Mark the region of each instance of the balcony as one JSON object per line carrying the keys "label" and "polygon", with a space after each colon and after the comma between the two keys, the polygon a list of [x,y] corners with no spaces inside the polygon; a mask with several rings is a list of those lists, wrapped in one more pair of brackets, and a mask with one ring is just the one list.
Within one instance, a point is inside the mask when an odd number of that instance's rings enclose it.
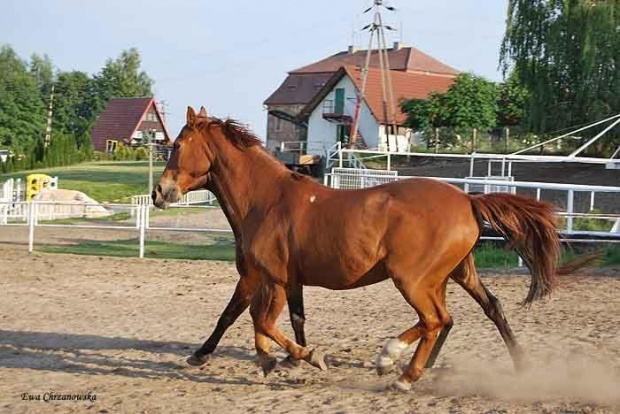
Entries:
{"label": "balcony", "polygon": [[343,124],[348,125],[352,123],[352,117],[345,113],[344,103],[338,108],[334,100],[324,100],[322,107],[322,115],[325,120],[339,124]]}

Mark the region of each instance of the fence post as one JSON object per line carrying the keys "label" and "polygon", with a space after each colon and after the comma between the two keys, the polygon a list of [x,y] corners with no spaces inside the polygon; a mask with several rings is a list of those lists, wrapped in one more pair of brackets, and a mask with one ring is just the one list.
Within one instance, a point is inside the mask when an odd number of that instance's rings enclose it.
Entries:
{"label": "fence post", "polygon": [[341,142],[338,142],[337,149],[338,147],[339,161],[339,168],[343,168],[343,161],[342,146]]}
{"label": "fence post", "polygon": [[568,216],[567,217],[567,233],[570,234],[573,232],[573,217],[572,215],[574,211],[574,190],[570,189],[572,190],[568,190],[567,209]]}
{"label": "fence post", "polygon": [[28,252],[31,253],[33,252],[34,238],[34,229],[36,221],[36,206],[34,201],[30,201],[28,204]]}
{"label": "fence post", "polygon": [[590,198],[590,211],[593,211],[594,209],[595,195],[595,191],[591,191]]}
{"label": "fence post", "polygon": [[391,154],[392,153],[388,152],[387,157],[387,170],[390,171],[391,169]]}
{"label": "fence post", "polygon": [[142,205],[139,207],[140,211],[139,218],[140,216],[139,227],[139,258],[144,258],[145,235],[146,211],[147,206]]}

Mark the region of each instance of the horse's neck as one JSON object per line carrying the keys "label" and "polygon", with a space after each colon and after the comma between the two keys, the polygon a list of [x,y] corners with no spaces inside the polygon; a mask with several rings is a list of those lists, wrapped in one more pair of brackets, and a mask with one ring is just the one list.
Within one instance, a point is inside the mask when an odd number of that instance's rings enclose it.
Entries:
{"label": "horse's neck", "polygon": [[236,236],[239,235],[241,225],[250,212],[258,212],[269,209],[277,200],[277,195],[281,188],[282,179],[288,170],[257,147],[252,147],[243,151],[233,150],[224,155],[218,156],[217,166],[211,173],[211,186]]}

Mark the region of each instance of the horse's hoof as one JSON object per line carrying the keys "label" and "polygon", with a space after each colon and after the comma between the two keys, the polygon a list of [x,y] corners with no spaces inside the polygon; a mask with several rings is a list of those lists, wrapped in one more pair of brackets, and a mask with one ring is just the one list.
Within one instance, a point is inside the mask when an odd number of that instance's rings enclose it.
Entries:
{"label": "horse's hoof", "polygon": [[394,364],[390,364],[388,365],[377,365],[376,370],[377,370],[377,374],[380,376],[387,375],[385,374],[391,373],[394,368]]}
{"label": "horse's hoof", "polygon": [[410,382],[404,382],[399,380],[395,380],[391,385],[391,389],[403,392],[407,392],[411,390],[412,386]]}
{"label": "horse's hoof", "polygon": [[260,365],[262,369],[265,378],[266,377],[275,369],[277,365],[277,359],[275,356],[269,355],[265,355],[260,357]]}
{"label": "horse's hoof", "polygon": [[186,361],[188,365],[196,367],[199,367],[204,365],[208,362],[210,358],[210,354],[204,354],[206,355],[199,356],[195,354],[193,354],[189,357],[188,357]]}
{"label": "horse's hoof", "polygon": [[289,355],[280,363],[280,367],[281,367],[285,369],[295,369],[300,367],[302,363],[302,361],[301,360],[297,360],[293,358]]}
{"label": "horse's hoof", "polygon": [[304,360],[313,366],[320,369],[320,370],[324,371],[328,369],[328,367],[325,361],[325,355],[315,350],[314,350],[309,353],[307,357],[304,358]]}

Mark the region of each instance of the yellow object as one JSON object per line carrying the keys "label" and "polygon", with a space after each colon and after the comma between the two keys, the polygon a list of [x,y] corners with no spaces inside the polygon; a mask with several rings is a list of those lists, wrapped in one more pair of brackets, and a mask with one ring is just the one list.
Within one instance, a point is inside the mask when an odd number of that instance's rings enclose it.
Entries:
{"label": "yellow object", "polygon": [[45,174],[31,174],[27,176],[27,189],[26,194],[28,202],[29,201],[33,200],[34,197],[40,193],[43,188],[47,188],[51,187],[52,183],[52,177]]}

